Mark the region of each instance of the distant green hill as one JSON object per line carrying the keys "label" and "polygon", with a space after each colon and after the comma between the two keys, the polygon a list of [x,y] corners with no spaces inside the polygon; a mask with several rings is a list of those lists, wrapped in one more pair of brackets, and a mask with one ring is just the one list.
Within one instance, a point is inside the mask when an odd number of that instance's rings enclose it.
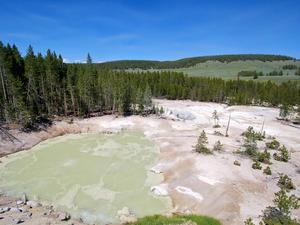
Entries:
{"label": "distant green hill", "polygon": [[237,61],[245,61],[249,60],[251,61],[255,60],[263,62],[267,62],[282,61],[290,60],[294,61],[296,59],[289,56],[279,55],[257,54],[238,54],[236,55],[226,55],[206,56],[186,58],[181,59],[172,61],[162,61],[140,60],[124,60],[99,63],[97,65],[104,68],[111,69],[141,69],[145,70],[150,69],[167,69],[186,68],[194,66],[200,63],[204,63],[210,61],[215,61],[219,62],[226,63]]}
{"label": "distant green hill", "polygon": [[[300,61],[291,60],[269,61],[249,60],[244,61],[233,61],[229,62],[209,61],[197,64],[193,66],[185,68],[169,69],[173,71],[182,72],[190,76],[201,76],[216,77],[220,77],[224,79],[231,79],[236,78],[239,72],[244,71],[255,71],[263,73],[263,76],[259,76],[257,79],[258,81],[271,80],[282,82],[282,81],[293,80],[300,80],[299,72],[300,68]],[[293,65],[292,69],[286,69],[287,65]],[[241,77],[241,79],[253,79],[253,77]],[[277,75],[281,73],[283,75]]]}

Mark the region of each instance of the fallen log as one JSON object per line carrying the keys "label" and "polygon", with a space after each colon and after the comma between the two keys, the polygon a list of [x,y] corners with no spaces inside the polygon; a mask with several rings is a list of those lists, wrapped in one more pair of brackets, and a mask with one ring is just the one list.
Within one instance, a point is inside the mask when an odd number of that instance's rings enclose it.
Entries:
{"label": "fallen log", "polygon": [[17,141],[21,143],[21,141],[13,135],[9,133],[6,129],[0,126],[0,133],[1,135],[6,137],[12,142]]}

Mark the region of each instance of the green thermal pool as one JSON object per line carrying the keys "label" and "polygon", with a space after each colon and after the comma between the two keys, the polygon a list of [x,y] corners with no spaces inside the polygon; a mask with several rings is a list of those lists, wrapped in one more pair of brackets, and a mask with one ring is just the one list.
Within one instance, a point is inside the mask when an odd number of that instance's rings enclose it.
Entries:
{"label": "green thermal pool", "polygon": [[163,213],[167,210],[169,203],[167,198],[154,196],[150,190],[151,186],[159,184],[162,180],[161,175],[151,173],[149,169],[154,165],[158,157],[159,149],[140,132],[127,131],[116,134],[84,134],[68,135],[48,140],[41,143],[34,147],[29,151],[24,151],[8,156],[0,165],[0,191],[9,195],[20,196],[25,192],[30,199],[35,199],[41,202],[54,205],[57,209],[67,211],[74,217],[81,217],[86,223],[100,223],[117,222],[117,211],[126,206],[139,217],[152,214]]}

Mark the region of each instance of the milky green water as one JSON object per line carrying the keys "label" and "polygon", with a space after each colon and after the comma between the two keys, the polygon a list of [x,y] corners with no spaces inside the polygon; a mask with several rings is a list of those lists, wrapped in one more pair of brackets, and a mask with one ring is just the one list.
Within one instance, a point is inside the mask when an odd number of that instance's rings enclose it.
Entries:
{"label": "milky green water", "polygon": [[10,195],[19,196],[24,192],[31,198],[53,205],[60,210],[68,211],[75,217],[82,217],[85,222],[101,224],[118,221],[116,215],[118,210],[128,206],[138,217],[165,212],[168,206],[168,199],[155,197],[150,191],[150,186],[161,183],[162,176],[148,172],[157,159],[159,150],[153,143],[138,132],[123,132],[118,134],[91,134],[67,135],[42,142],[29,151],[22,152],[8,156],[0,166],[0,190]]}

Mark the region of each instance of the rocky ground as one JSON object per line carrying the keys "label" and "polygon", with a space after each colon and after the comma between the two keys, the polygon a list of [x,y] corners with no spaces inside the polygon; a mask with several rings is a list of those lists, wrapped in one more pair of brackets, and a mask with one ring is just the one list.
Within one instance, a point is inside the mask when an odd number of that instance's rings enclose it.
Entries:
{"label": "rocky ground", "polygon": [[[152,167],[152,172],[163,173],[165,180],[158,186],[152,187],[152,191],[159,195],[168,195],[172,198],[173,204],[172,212],[193,213],[205,214],[218,218],[226,225],[241,225],[246,218],[251,217],[258,221],[260,213],[267,206],[272,204],[273,194],[279,190],[277,184],[279,173],[285,173],[293,179],[296,189],[291,192],[300,197],[300,181],[299,177],[300,171],[300,129],[292,126],[276,119],[279,113],[278,109],[274,108],[247,106],[230,106],[212,103],[204,103],[188,101],[177,101],[155,100],[155,104],[164,108],[165,112],[162,117],[153,116],[147,117],[134,116],[126,117],[105,116],[80,120],[76,118],[72,123],[65,121],[57,121],[49,128],[40,132],[26,133],[21,132],[15,129],[9,132],[20,140],[13,142],[6,139],[0,140],[0,154],[4,156],[16,151],[28,149],[43,140],[68,133],[93,132],[115,132],[124,129],[140,129],[160,147],[160,160]],[[266,133],[266,142],[273,136],[288,148],[291,154],[291,160],[287,163],[272,160],[272,176],[267,176],[260,170],[251,169],[252,160],[235,152],[242,148],[243,142],[242,132],[246,130],[248,126],[252,126],[256,131],[260,131],[264,123],[263,129]],[[14,209],[0,214],[0,224],[9,224],[7,220],[17,223],[13,219],[23,216],[26,224],[80,224],[80,221],[62,221],[57,217],[58,213],[45,206],[27,209],[29,212],[15,210],[16,206],[16,199],[0,196],[0,208],[10,207]],[[208,137],[208,145],[211,149],[218,139],[223,145],[223,150],[212,155],[201,155],[193,151],[199,135],[204,129]],[[218,111],[220,128],[213,128],[214,122],[212,115],[214,110]],[[231,120],[227,138],[224,136],[228,120],[230,114]],[[293,212],[294,216],[300,218],[300,210]],[[259,147],[263,150],[264,141],[258,143]],[[240,166],[233,165],[236,160],[240,162]],[[37,223],[40,218],[43,222]]]}
{"label": "rocky ground", "polygon": [[0,224],[7,225],[17,224],[44,225],[59,225],[63,224],[74,225],[83,225],[84,223],[79,220],[72,219],[68,213],[55,211],[53,209],[51,206],[43,206],[37,202],[33,201],[27,201],[27,198],[17,199],[13,198],[2,195],[0,198]]}

